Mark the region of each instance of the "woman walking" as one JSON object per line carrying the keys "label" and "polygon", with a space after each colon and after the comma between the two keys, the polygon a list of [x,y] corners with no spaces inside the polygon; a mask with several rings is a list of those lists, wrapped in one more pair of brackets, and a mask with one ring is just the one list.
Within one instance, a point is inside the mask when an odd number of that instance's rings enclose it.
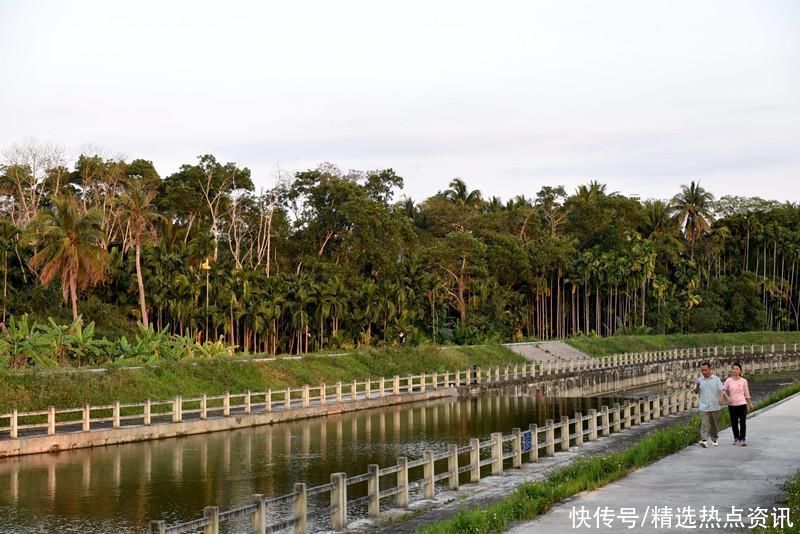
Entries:
{"label": "woman walking", "polygon": [[731,372],[733,375],[725,380],[720,397],[720,403],[726,396],[728,403],[728,407],[734,439],[733,445],[746,446],[746,417],[748,410],[752,410],[751,398],[747,380],[741,376],[742,366],[737,362],[733,364]]}

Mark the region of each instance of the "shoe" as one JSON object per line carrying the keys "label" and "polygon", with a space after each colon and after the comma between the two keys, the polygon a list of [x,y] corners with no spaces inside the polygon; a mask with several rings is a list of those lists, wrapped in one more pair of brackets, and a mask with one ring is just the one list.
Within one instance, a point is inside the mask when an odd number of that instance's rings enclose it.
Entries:
{"label": "shoe", "polygon": [[746,442],[743,440],[740,441],[740,446],[744,447],[747,446]]}
{"label": "shoe", "polygon": [[717,440],[713,440],[712,443],[713,446],[716,447],[719,445]]}
{"label": "shoe", "polygon": [[706,440],[701,440],[699,443],[700,446],[707,449],[708,445]]}
{"label": "shoe", "polygon": [[740,440],[737,439],[732,442],[733,447],[734,446],[739,446],[740,444]]}

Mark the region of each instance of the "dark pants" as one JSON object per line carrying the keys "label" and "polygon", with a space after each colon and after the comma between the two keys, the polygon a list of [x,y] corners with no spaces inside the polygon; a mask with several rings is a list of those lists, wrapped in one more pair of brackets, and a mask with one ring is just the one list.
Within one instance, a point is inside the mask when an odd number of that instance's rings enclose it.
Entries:
{"label": "dark pants", "polygon": [[733,434],[735,440],[746,440],[746,426],[747,404],[743,405],[735,406],[728,406]]}

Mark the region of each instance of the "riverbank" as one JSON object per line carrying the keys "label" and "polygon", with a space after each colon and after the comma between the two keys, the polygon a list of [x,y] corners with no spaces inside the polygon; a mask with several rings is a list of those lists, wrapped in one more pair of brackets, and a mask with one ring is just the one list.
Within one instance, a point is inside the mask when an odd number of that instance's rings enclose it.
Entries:
{"label": "riverbank", "polygon": [[630,352],[640,352],[681,348],[703,347],[733,345],[741,346],[762,345],[768,347],[773,344],[782,346],[785,342],[787,345],[800,344],[800,332],[740,332],[732,333],[679,334],[669,335],[642,335],[599,337],[591,337],[585,336],[570,338],[563,341],[577,349],[594,356],[602,356]]}
{"label": "riverbank", "polygon": [[53,370],[5,370],[0,373],[0,414],[15,408],[20,412],[46,409],[50,406],[106,405],[114,401],[139,403],[144,399],[168,399],[178,395],[186,396],[217,395],[229,392],[259,391],[312,384],[344,382],[397,375],[440,372],[464,369],[477,365],[483,367],[511,365],[525,363],[523,358],[499,345],[465,347],[451,346],[422,345],[415,347],[364,350],[336,356],[307,356],[300,360],[282,358],[266,362],[224,359],[169,362],[135,368],[112,368],[100,373]]}

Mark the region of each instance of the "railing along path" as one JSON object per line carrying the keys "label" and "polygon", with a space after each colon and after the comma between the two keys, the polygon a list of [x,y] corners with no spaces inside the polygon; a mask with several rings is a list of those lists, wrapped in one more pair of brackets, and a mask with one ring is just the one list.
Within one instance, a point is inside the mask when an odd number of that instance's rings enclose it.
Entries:
{"label": "railing along path", "polygon": [[[535,463],[543,456],[554,456],[557,451],[568,451],[572,445],[577,447],[643,423],[687,411],[697,406],[697,397],[685,391],[601,407],[600,411],[591,408],[586,415],[578,411],[573,417],[563,416],[557,421],[547,420],[543,428],[533,424],[526,430],[515,429],[509,434],[493,433],[488,441],[473,438],[464,446],[450,444],[444,452],[425,451],[422,458],[411,460],[406,457],[398,457],[396,465],[382,467],[375,464],[369,465],[366,473],[351,475],[342,472],[330,474],[330,483],[310,487],[297,482],[292,493],[276,497],[253,494],[251,503],[222,513],[215,505],[204,508],[203,517],[184,523],[169,525],[163,520],[150,521],[150,533],[186,533],[202,529],[205,534],[218,534],[225,521],[244,518],[249,532],[264,533],[290,528],[296,533],[308,532],[309,526],[309,498],[321,499],[321,505],[314,508],[325,511],[325,517],[315,518],[314,529],[346,530],[352,508],[366,504],[368,517],[377,518],[389,507],[407,509],[413,499],[432,499],[438,490],[458,491],[462,477],[475,484],[488,475],[497,476],[509,469],[520,469],[524,463]],[[362,490],[366,487],[366,495],[354,498],[347,497],[355,486]]]}

